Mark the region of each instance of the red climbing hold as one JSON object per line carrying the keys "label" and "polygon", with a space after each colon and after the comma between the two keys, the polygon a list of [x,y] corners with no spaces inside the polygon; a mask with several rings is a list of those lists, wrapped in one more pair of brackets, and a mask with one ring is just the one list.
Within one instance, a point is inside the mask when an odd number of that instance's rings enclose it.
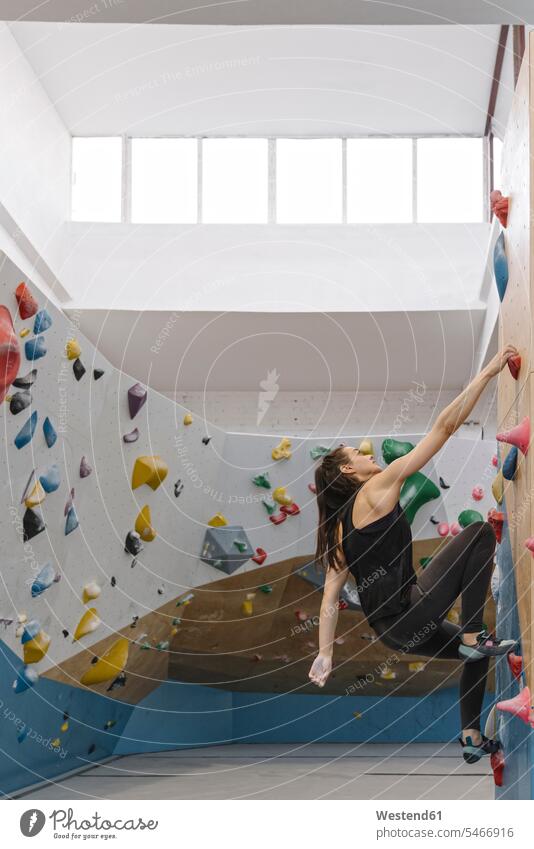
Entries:
{"label": "red climbing hold", "polygon": [[532,554],[534,557],[534,537],[530,537],[526,539],[524,544],[525,546]]}
{"label": "red climbing hold", "polygon": [[483,499],[484,497],[484,491],[482,487],[481,486],[477,486],[473,488],[472,492],[472,496],[473,500],[479,501]]}
{"label": "red climbing hold", "polygon": [[492,460],[492,465],[495,467],[499,466],[498,465],[498,457],[495,455],[493,455]]}
{"label": "red climbing hold", "polygon": [[499,787],[503,786],[503,776],[505,764],[504,754],[501,748],[498,751],[491,754],[490,758],[490,762],[493,773],[495,785]]}
{"label": "red climbing hold", "polygon": [[517,355],[509,358],[507,362],[512,377],[517,381],[519,374],[521,367],[521,355]]}
{"label": "red climbing hold", "polygon": [[292,516],[300,514],[300,509],[296,503],[293,502],[289,505],[283,505],[280,507],[280,511],[288,516]]}
{"label": "red climbing hold", "polygon": [[26,319],[31,317],[37,313],[39,305],[24,282],[21,282],[17,287],[15,291],[15,296],[18,304],[20,319]]}
{"label": "red climbing hold", "polygon": [[517,717],[534,728],[534,711],[532,710],[531,695],[528,686],[525,686],[518,695],[511,699],[498,702],[496,706],[498,710],[509,713]]}
{"label": "red climbing hold", "polygon": [[267,557],[265,550],[260,547],[257,547],[255,555],[251,559],[259,565],[263,564]]}
{"label": "red climbing hold", "polygon": [[502,195],[502,194],[499,190],[495,190],[490,193],[491,212],[496,216],[503,227],[506,228],[509,208],[509,198]]}
{"label": "red climbing hold", "polygon": [[276,525],[280,524],[286,520],[287,516],[285,513],[280,512],[280,513],[273,515],[269,515],[269,519],[272,523]]}
{"label": "red climbing hold", "polygon": [[522,656],[511,653],[507,654],[507,659],[508,665],[512,674],[516,680],[520,680],[523,666]]}
{"label": "red climbing hold", "polygon": [[529,447],[530,439],[530,420],[527,415],[520,424],[510,429],[510,430],[499,433],[496,437],[498,441],[513,445],[519,448],[525,456],[526,455]]}
{"label": "red climbing hold", "polygon": [[498,511],[494,509],[490,509],[487,516],[488,523],[492,526],[498,543],[501,543],[502,537],[502,533],[504,518],[504,513]]}
{"label": "red climbing hold", "polygon": [[3,401],[12,382],[17,378],[17,374],[20,366],[20,351],[17,338],[14,330],[11,315],[7,307],[0,305],[0,402]]}
{"label": "red climbing hold", "polygon": [[343,610],[348,609],[349,606],[347,601],[344,599],[340,598],[337,603],[337,606],[339,610]]}

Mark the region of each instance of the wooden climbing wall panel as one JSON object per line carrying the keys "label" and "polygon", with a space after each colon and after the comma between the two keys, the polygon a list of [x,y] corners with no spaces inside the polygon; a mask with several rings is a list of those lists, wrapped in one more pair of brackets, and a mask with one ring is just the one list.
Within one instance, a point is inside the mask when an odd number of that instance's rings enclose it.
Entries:
{"label": "wooden climbing wall panel", "polygon": [[[531,159],[534,153],[534,72],[529,57],[534,55],[534,40],[531,32],[514,96],[503,148],[501,180],[496,179],[497,186],[510,200],[508,222],[504,235],[509,274],[508,286],[500,309],[499,339],[501,345],[513,343],[519,350],[522,360],[521,370],[517,381],[512,378],[507,368],[500,374],[498,394],[498,430],[506,430],[521,422],[526,415],[534,422],[534,355],[533,350],[534,288],[532,251],[534,243],[534,198]],[[514,481],[505,482],[505,502],[515,571],[523,656],[527,682],[532,689],[534,683],[533,672],[532,620],[534,609],[533,565],[532,555],[525,548],[525,540],[534,534],[534,452],[532,448],[526,458],[519,453],[518,471]],[[501,460],[505,458],[510,448],[501,444]]]}

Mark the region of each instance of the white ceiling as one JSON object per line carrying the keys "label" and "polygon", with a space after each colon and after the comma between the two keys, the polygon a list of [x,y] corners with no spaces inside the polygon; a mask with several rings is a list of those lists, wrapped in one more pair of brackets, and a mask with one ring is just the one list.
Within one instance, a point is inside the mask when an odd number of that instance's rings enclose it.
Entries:
{"label": "white ceiling", "polygon": [[71,134],[85,135],[129,133],[141,135],[192,134],[384,134],[451,133],[481,134],[484,128],[499,31],[499,26],[341,27],[337,26],[249,27],[81,24],[15,22],[9,27]]}
{"label": "white ceiling", "polygon": [[0,18],[7,20],[26,20],[49,21],[79,20],[87,22],[145,22],[156,21],[168,24],[186,23],[203,24],[292,24],[307,23],[370,24],[521,23],[534,21],[534,10],[531,0],[507,0],[506,5],[480,0],[411,0],[389,0],[380,2],[365,0],[269,0],[226,0],[216,3],[211,0],[196,0],[194,4],[187,0],[109,0],[91,4],[84,0],[47,0],[38,4],[33,0],[0,0]]}
{"label": "white ceiling", "polygon": [[[77,308],[73,314],[81,330],[116,367],[163,392],[256,390],[268,371],[275,368],[280,375],[280,388],[285,391],[325,391],[404,390],[417,380],[430,389],[453,389],[470,379],[484,317],[484,309],[416,312],[346,313],[238,313],[192,312],[180,314],[159,311],[95,310]],[[162,328],[170,331],[162,337]]]}

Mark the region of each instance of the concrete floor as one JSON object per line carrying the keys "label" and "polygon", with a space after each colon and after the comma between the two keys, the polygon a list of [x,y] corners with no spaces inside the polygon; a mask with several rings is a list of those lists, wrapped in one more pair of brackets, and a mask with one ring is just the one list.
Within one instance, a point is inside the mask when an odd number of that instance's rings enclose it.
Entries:
{"label": "concrete floor", "polygon": [[493,779],[488,759],[470,767],[460,758],[458,744],[261,744],[245,745],[234,744],[225,746],[124,756],[17,797],[27,799],[302,799],[492,799],[494,795]]}

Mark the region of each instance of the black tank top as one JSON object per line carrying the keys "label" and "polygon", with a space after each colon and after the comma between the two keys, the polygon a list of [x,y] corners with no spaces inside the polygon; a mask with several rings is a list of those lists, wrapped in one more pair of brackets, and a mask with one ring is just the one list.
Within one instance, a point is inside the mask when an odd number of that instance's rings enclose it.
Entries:
{"label": "black tank top", "polygon": [[351,499],[342,517],[342,547],[348,568],[355,578],[362,608],[370,626],[377,620],[400,613],[409,605],[410,586],[417,581],[412,562],[412,538],[410,526],[398,501],[391,512],[361,529],[355,528],[352,519],[352,512],[357,492]]}

